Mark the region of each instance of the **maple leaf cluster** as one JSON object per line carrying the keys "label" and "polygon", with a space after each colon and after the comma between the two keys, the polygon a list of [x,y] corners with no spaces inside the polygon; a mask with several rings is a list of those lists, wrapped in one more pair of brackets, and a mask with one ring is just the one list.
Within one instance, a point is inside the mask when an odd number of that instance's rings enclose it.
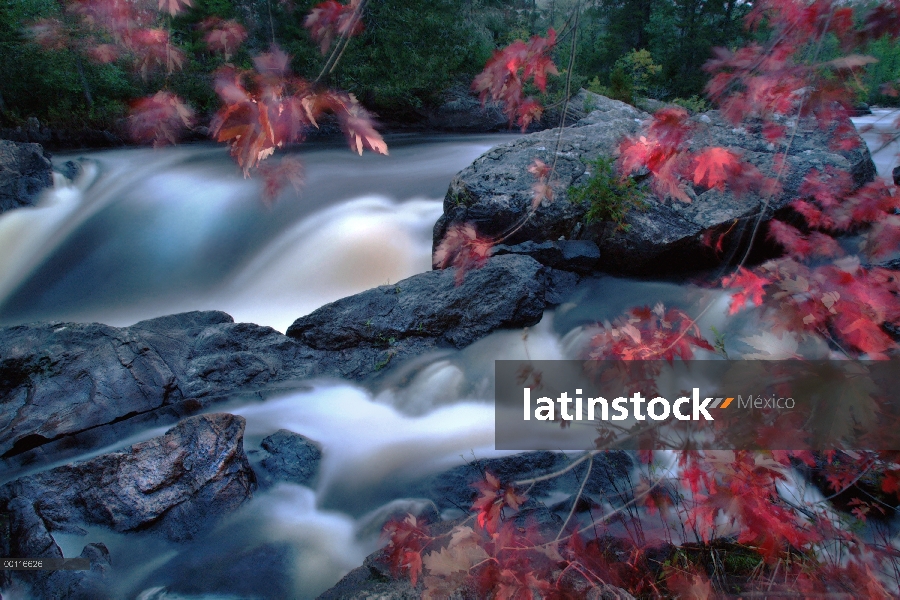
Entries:
{"label": "maple leaf cluster", "polygon": [[723,278],[723,285],[740,290],[733,297],[729,314],[734,314],[749,302],[756,306],[763,306],[775,333],[788,332],[820,336],[834,341],[846,351],[872,358],[887,358],[885,353],[898,347],[884,330],[884,326],[900,324],[900,300],[897,273],[884,268],[862,266],[859,256],[849,254],[835,236],[851,232],[859,233],[858,247],[873,260],[900,251],[900,221],[895,213],[900,206],[895,190],[878,180],[853,190],[849,174],[833,171],[823,174],[813,170],[808,174],[800,190],[801,197],[790,204],[804,224],[801,228],[780,220],[769,222],[769,236],[786,250],[786,257],[768,262],[753,270],[741,268],[735,275]]}
{"label": "maple leaf cluster", "polygon": [[201,30],[205,31],[204,40],[208,47],[211,51],[223,54],[226,60],[230,59],[234,52],[247,38],[247,33],[244,27],[234,20],[226,20],[216,17],[211,17],[201,22],[200,26]]}
{"label": "maple leaf cluster", "polygon": [[[352,149],[362,154],[364,148],[387,155],[387,145],[375,129],[372,115],[362,107],[353,95],[342,92],[315,89],[309,82],[290,73],[288,55],[277,49],[254,59],[255,71],[241,71],[229,65],[219,71],[216,78],[216,90],[225,105],[216,114],[211,127],[211,133],[216,140],[228,143],[232,155],[246,176],[263,160],[273,154],[276,148],[302,141],[308,129],[319,126],[317,120],[327,113],[336,115]],[[300,175],[295,167],[279,171],[295,178]]]}
{"label": "maple leaf cluster", "polygon": [[591,340],[592,349],[589,354],[590,360],[665,360],[671,362],[677,357],[686,360],[693,358],[695,348],[713,351],[713,346],[702,336],[696,323],[682,310],[675,308],[666,308],[661,302],[652,307],[634,308],[611,324],[606,324]]}
{"label": "maple leaf cluster", "polygon": [[504,103],[504,110],[509,119],[510,125],[514,122],[518,123],[524,132],[533,121],[539,120],[543,112],[543,106],[533,97],[525,95],[525,85],[529,78],[542,93],[546,92],[547,76],[559,74],[550,54],[556,43],[556,32],[550,27],[546,37],[533,36],[528,43],[517,40],[501,50],[496,51],[483,70],[473,81],[472,89],[478,93],[483,103],[489,98]]}
{"label": "maple leaf cluster", "polygon": [[171,41],[168,30],[160,26],[160,13],[164,12],[174,16],[193,4],[189,0],[161,0],[157,3],[148,1],[139,2],[124,0],[71,0],[65,7],[63,19],[41,19],[30,27],[32,38],[46,50],[65,49],[82,53],[98,63],[110,63],[125,57],[130,57],[136,70],[146,79],[150,69],[160,66],[170,73],[181,67],[185,59],[184,53]]}
{"label": "maple leaf cluster", "polygon": [[[31,25],[30,30],[34,41],[47,50],[67,50],[81,53],[97,63],[105,64],[127,59],[144,80],[158,67],[169,74],[181,68],[186,58],[184,52],[173,42],[169,31],[162,23],[161,12],[173,16],[192,6],[191,0],[72,0],[65,5],[62,19],[42,19]],[[183,101],[169,91],[160,92],[132,102],[127,127],[136,141],[158,145],[165,143],[176,143],[182,130],[192,125],[194,112]],[[243,38],[235,37],[241,27],[235,23],[222,26],[228,30],[228,48],[234,48]]]}
{"label": "maple leaf cluster", "polygon": [[433,266],[437,269],[456,268],[455,282],[457,286],[461,284],[466,274],[469,270],[482,267],[490,257],[495,243],[493,239],[479,236],[473,224],[468,223],[452,225],[445,234],[441,242],[435,250],[433,257]]}
{"label": "maple leaf cluster", "polygon": [[128,119],[128,127],[133,139],[143,143],[152,143],[155,147],[166,144],[175,144],[182,129],[191,127],[194,120],[194,113],[192,109],[183,103],[179,97],[169,92],[161,91],[150,97],[138,99],[133,103],[131,113]]}
{"label": "maple leaf cluster", "polygon": [[364,29],[361,17],[362,0],[352,0],[347,4],[342,4],[334,0],[326,0],[313,8],[304,21],[304,27],[309,30],[310,35],[315,42],[319,44],[320,53],[326,54],[333,41],[338,37],[349,37],[360,34]]}
{"label": "maple leaf cluster", "polygon": [[774,194],[779,187],[776,181],[763,175],[755,166],[743,160],[739,152],[719,147],[710,147],[694,153],[689,148],[694,125],[690,122],[688,112],[679,106],[657,110],[642,135],[625,137],[620,144],[617,165],[623,178],[637,172],[647,171],[652,175],[651,186],[660,198],[672,197],[688,204],[693,200],[687,190],[687,184],[724,190],[727,184],[730,190],[739,195],[751,192]]}

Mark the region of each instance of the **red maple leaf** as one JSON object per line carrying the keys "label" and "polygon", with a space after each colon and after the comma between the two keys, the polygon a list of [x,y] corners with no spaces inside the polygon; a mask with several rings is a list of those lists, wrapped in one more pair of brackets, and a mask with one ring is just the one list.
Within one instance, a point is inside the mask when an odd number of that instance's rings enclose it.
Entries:
{"label": "red maple leaf", "polygon": [[504,102],[504,111],[508,116],[510,124],[516,122],[525,130],[531,122],[540,118],[543,108],[536,99],[524,97],[524,84],[530,78],[541,92],[545,92],[547,75],[558,75],[558,71],[549,54],[556,42],[556,33],[551,27],[546,38],[534,35],[527,44],[518,39],[501,50],[496,51],[486,64],[482,72],[473,79],[472,89],[479,94],[483,104],[488,99]]}
{"label": "red maple leaf", "polygon": [[172,17],[180,12],[186,7],[192,6],[192,0],[158,0],[158,7],[160,11],[166,10]]}
{"label": "red maple leaf", "polygon": [[479,495],[472,506],[472,510],[477,512],[477,523],[490,534],[497,533],[502,510],[506,505],[516,510],[526,500],[526,496],[518,494],[512,486],[503,486],[498,479],[490,473],[485,473],[485,479],[472,485],[478,490]]}
{"label": "red maple leaf", "polygon": [[737,274],[732,277],[726,277],[722,279],[723,286],[730,288],[738,288],[741,290],[734,294],[729,308],[729,315],[736,314],[749,300],[756,306],[762,304],[765,294],[764,287],[770,283],[768,279],[759,276],[744,267],[740,267]]}
{"label": "red maple leaf", "polygon": [[201,24],[201,28],[207,32],[204,37],[205,42],[211,51],[222,53],[227,61],[239,45],[248,37],[245,28],[237,22],[233,20],[224,21],[216,17],[213,17],[205,20]]}
{"label": "red maple leaf", "polygon": [[694,165],[693,180],[696,185],[704,185],[709,188],[723,190],[728,179],[737,174],[740,169],[740,155],[724,148],[718,147],[711,147],[694,157]]}
{"label": "red maple leaf", "polygon": [[275,166],[271,166],[268,162],[260,166],[260,172],[264,179],[264,191],[263,198],[266,204],[271,204],[277,197],[283,188],[289,183],[299,193],[304,181],[304,169],[303,164],[298,158],[291,156],[286,156]]}
{"label": "red maple leaf", "polygon": [[304,27],[308,29],[313,40],[319,44],[320,52],[324,55],[337,36],[352,36],[363,32],[363,25],[359,15],[360,0],[353,0],[348,4],[344,5],[334,0],[327,0],[314,7],[304,21]]}
{"label": "red maple leaf", "polygon": [[136,100],[132,105],[128,121],[128,127],[133,139],[143,143],[152,143],[155,147],[169,143],[175,144],[182,130],[192,126],[194,115],[193,110],[177,96],[170,92],[161,91],[152,96]]}
{"label": "red maple leaf", "polygon": [[489,238],[480,237],[471,223],[452,225],[447,231],[434,253],[433,264],[435,268],[444,269],[451,266],[457,268],[455,280],[457,285],[461,284],[467,271],[474,268],[479,268],[485,264],[490,256],[494,241]]}

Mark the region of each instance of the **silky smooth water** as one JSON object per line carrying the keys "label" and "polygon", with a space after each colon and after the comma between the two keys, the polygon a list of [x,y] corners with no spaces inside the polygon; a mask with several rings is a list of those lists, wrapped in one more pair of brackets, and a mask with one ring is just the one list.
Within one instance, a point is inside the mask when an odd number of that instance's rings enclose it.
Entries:
{"label": "silky smooth water", "polygon": [[[261,181],[243,178],[222,148],[201,144],[160,150],[128,149],[84,154],[82,175],[73,183],[61,177],[36,208],[15,210],[0,216],[0,324],[43,320],[97,321],[119,326],[178,311],[222,309],[239,320],[267,325],[282,331],[295,319],[330,301],[430,269],[431,234],[450,178],[480,154],[513,135],[388,137],[391,156],[355,156],[343,147],[312,143],[299,152],[307,170],[303,191],[285,190],[271,209],[260,200]],[[424,500],[405,496],[408,485],[420,478],[476,459],[503,455],[494,449],[493,360],[514,358],[563,359],[582,354],[594,323],[613,319],[630,306],[665,302],[702,317],[697,322],[707,336],[714,325],[736,349],[742,336],[758,333],[752,311],[727,321],[728,294],[687,284],[600,277],[583,284],[572,298],[530,329],[497,332],[461,351],[442,352],[392,367],[385,385],[375,393],[341,381],[315,381],[255,403],[235,403],[214,408],[246,417],[245,447],[253,464],[260,460],[259,441],[283,427],[321,443],[324,455],[315,489],[287,484],[264,488],[213,531],[186,545],[174,545],[151,535],[117,534],[95,526],[84,536],[62,533],[56,538],[66,556],[77,556],[86,543],[103,541],[110,548],[114,565],[109,575],[117,596],[147,600],[236,597],[229,585],[228,562],[248,555],[250,560],[272,559],[271,546],[289,548],[289,596],[309,599],[329,587],[379,545],[379,528],[387,515],[423,508]],[[123,446],[164,433],[164,427],[123,440]],[[883,154],[875,159],[882,174],[893,165]],[[19,598],[17,590],[3,590],[4,597]],[[59,156],[58,163],[77,157]]]}

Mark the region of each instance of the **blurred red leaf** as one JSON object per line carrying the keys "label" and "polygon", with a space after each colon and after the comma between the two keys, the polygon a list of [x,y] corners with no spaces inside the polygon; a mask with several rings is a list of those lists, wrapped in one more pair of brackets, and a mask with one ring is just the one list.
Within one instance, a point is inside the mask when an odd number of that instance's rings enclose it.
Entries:
{"label": "blurred red leaf", "polygon": [[456,268],[456,284],[460,286],[467,271],[474,268],[479,268],[485,264],[490,256],[494,241],[489,238],[483,238],[478,235],[473,225],[466,223],[452,225],[447,231],[434,253],[433,264],[437,269],[444,269],[452,266]]}
{"label": "blurred red leaf", "polygon": [[205,42],[211,51],[222,53],[227,61],[231,56],[237,47],[241,45],[247,36],[245,28],[237,22],[233,20],[224,21],[215,17],[204,20],[201,24],[201,28],[207,32],[204,37]]}
{"label": "blurred red leaf", "polygon": [[137,100],[132,105],[128,121],[128,128],[133,139],[142,143],[151,143],[155,146],[177,143],[181,131],[192,126],[194,117],[193,110],[177,96],[170,92],[161,91],[152,96]]}
{"label": "blurred red leaf", "polygon": [[192,6],[192,0],[158,0],[158,7],[160,11],[166,11],[172,16],[176,15],[186,7]]}
{"label": "blurred red leaf", "polygon": [[353,36],[363,32],[363,24],[359,14],[360,0],[353,0],[348,4],[344,5],[334,0],[327,0],[314,7],[304,21],[304,27],[308,29],[313,40],[319,44],[320,52],[324,55],[336,37],[341,36]]}

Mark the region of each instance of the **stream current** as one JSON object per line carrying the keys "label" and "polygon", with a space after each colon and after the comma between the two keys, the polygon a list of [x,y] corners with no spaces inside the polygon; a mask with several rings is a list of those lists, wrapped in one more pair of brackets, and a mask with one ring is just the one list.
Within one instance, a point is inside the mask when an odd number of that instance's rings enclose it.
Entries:
{"label": "stream current", "polygon": [[[387,136],[391,156],[355,156],[341,144],[309,143],[298,152],[306,168],[305,185],[299,193],[288,187],[270,209],[261,202],[261,181],[243,178],[224,148],[203,144],[156,150],[132,148],[53,157],[55,166],[78,159],[83,171],[72,183],[60,175],[37,206],[0,215],[0,325],[53,320],[129,325],[143,319],[190,310],[216,309],[230,313],[235,320],[267,325],[283,332],[295,319],[331,301],[430,269],[431,236],[450,178],[483,152],[516,136],[497,134],[474,136]],[[387,514],[421,508],[423,501],[403,496],[409,482],[473,460],[503,455],[494,448],[493,361],[500,359],[557,359],[577,357],[587,338],[585,326],[617,316],[631,306],[665,302],[695,314],[709,305],[698,325],[707,336],[713,325],[731,341],[756,332],[751,318],[726,320],[728,295],[684,283],[601,277],[582,283],[573,297],[529,330],[499,331],[463,350],[426,359],[407,383],[371,392],[344,381],[316,381],[259,402],[216,406],[213,411],[240,414],[247,419],[245,445],[252,464],[260,460],[259,441],[283,427],[321,443],[324,457],[315,489],[287,484],[259,489],[248,503],[206,535],[185,546],[172,545],[152,535],[114,533],[103,528],[89,528],[88,535],[56,534],[65,556],[78,556],[85,543],[104,542],[114,558],[111,576],[116,597],[155,600],[238,598],[246,591],[270,589],[271,597],[312,598],[331,586],[378,547],[380,527]],[[260,563],[258,571],[237,585],[226,566],[239,557]],[[291,563],[280,567],[291,579],[272,587],[265,564],[288,556]],[[122,448],[163,433],[165,429],[150,430],[81,458]],[[897,148],[875,155],[880,174],[889,176]],[[883,113],[855,121],[884,123]],[[871,148],[878,147],[876,131],[865,136]],[[4,597],[17,598],[15,590],[3,590]]]}

